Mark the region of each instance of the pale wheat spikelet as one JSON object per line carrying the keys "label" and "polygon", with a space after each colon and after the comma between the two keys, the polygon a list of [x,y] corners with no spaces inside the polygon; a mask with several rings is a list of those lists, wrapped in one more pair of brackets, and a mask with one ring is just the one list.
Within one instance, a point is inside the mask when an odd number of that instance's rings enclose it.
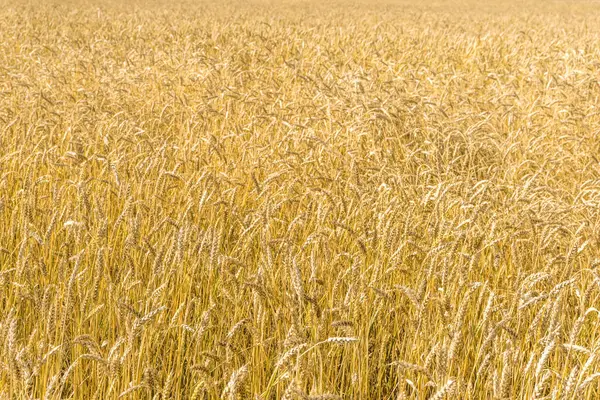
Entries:
{"label": "pale wheat spikelet", "polygon": [[422,297],[422,299],[419,306],[418,311],[416,318],[417,324],[417,331],[419,331],[423,325],[427,323],[426,313],[428,305],[430,301],[430,294],[427,290]]}
{"label": "pale wheat spikelet", "polygon": [[531,288],[538,283],[542,282],[546,280],[547,280],[553,276],[552,274],[544,271],[534,273],[526,277],[521,284],[521,289],[523,290],[526,288]]}
{"label": "pale wheat spikelet", "polygon": [[28,225],[23,226],[23,238],[21,241],[17,255],[17,275],[20,276],[22,275],[24,270],[25,270],[28,263],[29,255],[25,253],[27,253],[29,233]]}
{"label": "pale wheat spikelet", "polygon": [[495,297],[495,292],[491,291],[482,315],[480,324],[483,329],[485,329],[488,325],[490,317],[491,311],[492,310]]}
{"label": "pale wheat spikelet", "polygon": [[564,343],[566,344],[562,344],[562,347],[568,351],[573,351],[589,355],[593,352],[583,346],[578,345],[569,343]]}
{"label": "pale wheat spikelet", "polygon": [[546,370],[543,375],[537,378],[536,379],[536,383],[534,387],[533,394],[533,400],[539,400],[545,397],[546,385],[547,382],[551,375],[550,371]]}
{"label": "pale wheat spikelet", "polygon": [[34,368],[34,373],[32,374],[36,376],[39,374],[39,370],[47,363],[50,358],[51,357],[59,351],[63,346],[61,345],[57,345],[52,348],[45,353],[39,360]]}
{"label": "pale wheat spikelet", "polygon": [[534,334],[540,327],[542,325],[542,321],[547,317],[549,311],[548,309],[552,303],[548,302],[546,302],[540,308],[537,312],[528,329],[528,335]]}
{"label": "pale wheat spikelet", "polygon": [[556,345],[556,335],[553,334],[553,336],[544,349],[539,359],[536,367],[535,374],[536,378],[540,377],[545,367],[546,362],[553,351]]}
{"label": "pale wheat spikelet", "polygon": [[49,400],[53,398],[54,393],[56,389],[56,385],[59,381],[59,377],[61,376],[57,373],[50,378],[45,389],[45,391],[44,400]]}
{"label": "pale wheat spikelet", "polygon": [[96,234],[95,239],[97,243],[101,243],[108,238],[108,222],[106,218],[102,217],[101,222]]}
{"label": "pale wheat spikelet", "polygon": [[488,348],[491,346],[497,335],[499,327],[498,324],[495,326],[490,328],[488,333],[485,337],[478,351],[479,357],[484,354],[487,354]]}
{"label": "pale wheat spikelet", "polygon": [[189,229],[182,224],[182,226],[179,230],[177,234],[176,247],[175,257],[175,261],[179,266],[183,260],[184,254],[186,250],[186,245],[188,241]]}
{"label": "pale wheat spikelet", "polygon": [[302,343],[300,344],[295,346],[291,348],[287,351],[279,358],[275,364],[274,368],[276,369],[280,368],[285,364],[295,355],[299,354],[303,349],[307,347],[307,343]]}
{"label": "pale wheat spikelet", "polygon": [[196,330],[195,337],[197,341],[201,339],[208,328],[210,320],[211,314],[213,308],[209,307],[206,311],[204,311],[201,317],[200,322]]}
{"label": "pale wheat spikelet", "polygon": [[545,295],[541,295],[533,297],[521,302],[521,304],[519,304],[518,309],[520,311],[524,310],[529,307],[534,305],[548,298],[548,295],[543,294]]}
{"label": "pale wheat spikelet", "polygon": [[425,369],[429,371],[430,370],[437,355],[440,347],[440,343],[436,343],[430,350],[427,355],[425,359],[424,366]]}
{"label": "pale wheat spikelet", "polygon": [[354,325],[354,323],[352,321],[348,320],[337,320],[330,323],[331,327],[338,328],[343,327],[341,328],[349,327],[353,327]]}
{"label": "pale wheat spikelet", "polygon": [[459,329],[463,322],[467,311],[469,301],[471,296],[473,292],[483,285],[479,282],[475,282],[468,289],[460,303],[457,311],[453,328],[455,330]]}
{"label": "pale wheat spikelet", "polygon": [[87,182],[85,180],[81,180],[77,185],[77,189],[80,203],[83,207],[84,211],[84,218],[90,218],[88,217],[91,213],[91,204],[89,198],[87,186]]}
{"label": "pale wheat spikelet", "polygon": [[410,288],[403,285],[396,285],[395,288],[405,295],[410,301],[413,304],[416,309],[420,309],[420,303],[414,290]]}
{"label": "pale wheat spikelet", "polygon": [[212,242],[209,255],[208,266],[211,271],[216,267],[216,260],[219,255],[221,243],[221,239],[223,227],[219,233],[215,230],[213,230]]}
{"label": "pale wheat spikelet", "polygon": [[512,351],[511,346],[509,341],[507,341],[507,349],[503,355],[503,365],[499,388],[500,389],[499,396],[502,399],[506,399],[510,398],[511,384],[513,373],[513,368],[511,360],[512,356]]}
{"label": "pale wheat spikelet", "polygon": [[245,328],[245,326],[251,322],[250,318],[246,318],[239,321],[235,324],[234,325],[227,334],[225,340],[228,344],[233,339],[236,334],[236,333]]}
{"label": "pale wheat spikelet", "polygon": [[72,341],[73,344],[78,344],[84,346],[88,352],[101,357],[102,352],[100,347],[93,338],[89,335],[80,335],[75,338]]}
{"label": "pale wheat spikelet", "polygon": [[153,273],[155,276],[159,276],[162,274],[163,270],[165,254],[166,249],[163,246],[156,255],[156,256],[154,260],[152,269]]}
{"label": "pale wheat spikelet", "polygon": [[331,343],[341,345],[357,342],[359,339],[355,337],[330,337],[321,343]]}
{"label": "pale wheat spikelet", "polygon": [[588,301],[592,293],[596,288],[596,285],[590,284],[583,293],[580,299],[580,310],[584,313],[586,313],[586,309]]}
{"label": "pale wheat spikelet", "polygon": [[448,349],[444,347],[441,347],[438,354],[437,359],[437,372],[439,376],[446,376],[448,372],[448,365],[449,367],[448,358]]}
{"label": "pale wheat spikelet", "polygon": [[171,318],[169,323],[169,327],[172,328],[178,326],[180,326],[180,324],[178,324],[178,320],[179,316],[183,310],[185,303],[182,302],[173,314]]}
{"label": "pale wheat spikelet", "polygon": [[44,241],[38,233],[32,228],[30,228],[28,233],[30,238],[33,238],[41,247],[44,243]]}
{"label": "pale wheat spikelet", "polygon": [[584,376],[586,376],[589,370],[596,360],[596,355],[597,354],[593,353],[592,354],[588,356],[588,358],[581,369],[580,374],[580,378],[578,382],[579,383]]}
{"label": "pale wheat spikelet", "polygon": [[559,326],[559,319],[561,314],[562,308],[562,301],[563,297],[560,293],[553,304],[549,317],[549,322],[547,330],[551,332],[557,331]]}
{"label": "pale wheat spikelet", "polygon": [[140,239],[140,234],[141,218],[138,212],[132,219],[131,228],[125,240],[125,247],[130,248],[137,247],[139,243]]}
{"label": "pale wheat spikelet", "polygon": [[565,288],[573,284],[576,280],[577,279],[573,278],[568,280],[563,281],[558,284],[549,292],[548,297],[552,298],[557,295]]}
{"label": "pale wheat spikelet", "polygon": [[142,376],[142,380],[143,384],[147,386],[151,393],[157,392],[159,388],[156,369],[155,369],[151,367],[147,367],[144,369],[144,373]]}
{"label": "pale wheat spikelet", "polygon": [[584,323],[587,313],[584,313],[584,314],[577,318],[574,323],[569,336],[569,343],[576,343],[578,337]]}
{"label": "pale wheat spikelet", "polygon": [[125,390],[120,394],[119,394],[118,398],[122,398],[127,396],[137,391],[148,388],[143,384],[138,384],[140,385],[134,385]]}
{"label": "pale wheat spikelet", "polygon": [[292,287],[296,296],[297,301],[302,304],[304,300],[306,295],[303,284],[301,272],[297,265],[295,258],[293,258],[290,267],[290,275],[291,279]]}
{"label": "pale wheat spikelet", "polygon": [[70,317],[72,312],[71,307],[75,301],[75,282],[78,275],[79,269],[83,256],[84,249],[78,255],[74,256],[75,260],[74,266],[66,287],[65,291],[62,317],[61,330],[63,335],[68,335],[67,328]]}
{"label": "pale wheat spikelet", "polygon": [[453,394],[456,382],[454,379],[449,379],[431,398],[431,400],[441,400],[445,398],[447,396],[452,396]]}
{"label": "pale wheat spikelet", "polygon": [[[281,398],[283,400],[291,400],[295,399],[295,393],[297,396],[297,390],[295,387],[293,380],[292,380],[287,385]],[[306,396],[305,394],[302,395]]]}
{"label": "pale wheat spikelet", "polygon": [[163,262],[165,267],[170,267],[169,269],[164,271],[165,272],[169,274],[172,273],[173,269],[173,260],[175,256],[176,242],[176,240],[172,240],[170,246],[168,246],[166,251],[165,253],[164,262]]}
{"label": "pale wheat spikelet", "polygon": [[53,338],[55,334],[57,326],[58,311],[57,310],[59,306],[58,302],[55,302],[53,306],[49,307],[49,310],[47,311],[46,328],[46,329],[48,336]]}
{"label": "pale wheat spikelet", "polygon": [[450,264],[450,260],[449,256],[445,256],[442,262],[442,266],[440,274],[440,278],[441,282],[440,283],[440,287],[445,290],[446,290],[447,286],[448,272],[449,272]]}
{"label": "pale wheat spikelet", "polygon": [[594,373],[586,378],[583,382],[578,385],[576,389],[576,393],[578,394],[585,390],[592,382],[598,378],[600,378],[600,373]]}
{"label": "pale wheat spikelet", "polygon": [[149,312],[140,319],[139,320],[139,325],[143,326],[144,325],[151,320],[157,315],[163,311],[168,307],[165,306],[161,306]]}
{"label": "pale wheat spikelet", "polygon": [[403,361],[395,361],[393,362],[388,364],[388,366],[393,366],[397,367],[398,370],[403,371],[405,370],[418,372],[424,374],[429,378],[432,379],[431,375],[428,370],[424,367],[417,364],[415,364]]}
{"label": "pale wheat spikelet", "polygon": [[526,364],[523,370],[523,376],[528,376],[531,369],[534,363],[534,361],[536,357],[536,352],[532,351]]}
{"label": "pale wheat spikelet", "polygon": [[160,313],[166,309],[164,305],[151,311],[142,317],[140,318],[136,318],[130,330],[127,344],[126,353],[129,353],[133,348],[134,344],[134,340],[141,334],[142,330],[147,323],[153,319]]}
{"label": "pale wheat spikelet", "polygon": [[171,399],[172,397],[174,374],[171,370],[167,376],[160,392],[161,394],[161,398],[164,399]]}
{"label": "pale wheat spikelet", "polygon": [[121,213],[116,220],[113,226],[113,232],[116,232],[124,220],[125,220],[129,217],[133,207],[133,203],[132,199],[128,197],[126,200]]}
{"label": "pale wheat spikelet", "polygon": [[245,365],[240,368],[236,370],[232,373],[226,386],[222,394],[221,393],[221,398],[225,398],[226,395],[228,400],[235,400],[245,398],[245,390],[243,386],[248,375],[248,365]]}
{"label": "pale wheat spikelet", "polygon": [[309,261],[310,265],[310,273],[309,282],[319,282],[319,269],[317,261],[317,251],[316,247],[312,247],[314,248],[311,248]]}
{"label": "pale wheat spikelet", "polygon": [[553,266],[556,264],[564,261],[564,257],[560,255],[558,255],[549,260],[543,269],[543,271],[551,271]]}
{"label": "pale wheat spikelet", "polygon": [[491,362],[493,354],[491,352],[486,354],[479,367],[477,370],[477,379],[483,379],[483,377],[487,370]]}
{"label": "pale wheat spikelet", "polygon": [[105,249],[103,248],[99,248],[97,254],[96,263],[95,267],[92,288],[92,300],[93,302],[97,301],[98,297],[100,283],[102,279],[104,270],[104,263],[105,257],[104,259]]}
{"label": "pale wheat spikelet", "polygon": [[4,323],[7,327],[6,336],[6,352],[10,363],[14,362],[14,359],[16,355],[17,337],[17,331],[18,327],[16,318],[14,316],[14,309],[11,309]]}
{"label": "pale wheat spikelet", "polygon": [[578,377],[579,370],[578,366],[572,367],[572,369],[565,383],[562,390],[561,399],[565,400],[569,400],[572,396],[575,389],[576,381]]}
{"label": "pale wheat spikelet", "polygon": [[493,371],[491,379],[492,392],[493,392],[495,398],[499,398],[500,386],[499,372],[498,369],[494,368]]}
{"label": "pale wheat spikelet", "polygon": [[460,343],[462,336],[462,331],[461,329],[457,329],[454,333],[452,339],[448,348],[447,359],[447,368],[451,368],[450,367],[455,358],[458,349],[460,345]]}
{"label": "pale wheat spikelet", "polygon": [[297,381],[295,385],[291,386],[291,391],[296,397],[294,398],[298,399],[299,398],[303,400],[309,400],[310,396],[298,387],[301,383],[299,379],[297,379]]}
{"label": "pale wheat spikelet", "polygon": [[205,393],[206,391],[206,385],[204,381],[201,381],[197,384],[196,384],[194,388],[190,397],[190,400],[198,400],[203,392]]}
{"label": "pale wheat spikelet", "polygon": [[47,244],[56,226],[58,218],[58,213],[54,212],[49,223],[43,238],[42,241]]}
{"label": "pale wheat spikelet", "polygon": [[63,387],[73,371],[78,364],[80,359],[81,358],[78,358],[70,364],[62,374],[61,378],[60,379],[60,386]]}
{"label": "pale wheat spikelet", "polygon": [[[150,305],[154,305],[155,303],[156,302],[161,300],[168,286],[166,281],[165,283],[163,283],[146,296],[148,298],[148,302],[146,302]],[[149,286],[148,289],[151,289],[151,286]]]}
{"label": "pale wheat spikelet", "polygon": [[[400,383],[397,391],[398,391],[397,395],[395,398],[395,400],[406,400],[407,398],[406,391],[405,393],[405,388],[403,387],[403,383]],[[400,381],[398,382],[402,382],[407,378],[405,378],[402,376],[400,376],[398,380]]]}
{"label": "pale wheat spikelet", "polygon": [[117,187],[120,187],[121,185],[121,180],[120,182],[117,166],[117,164],[112,162],[108,164],[113,174]]}

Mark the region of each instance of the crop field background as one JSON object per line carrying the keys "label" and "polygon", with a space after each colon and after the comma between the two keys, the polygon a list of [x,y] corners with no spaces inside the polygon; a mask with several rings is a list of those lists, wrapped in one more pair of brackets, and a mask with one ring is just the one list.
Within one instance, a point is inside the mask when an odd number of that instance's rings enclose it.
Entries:
{"label": "crop field background", "polygon": [[596,399],[600,397],[600,136],[600,4],[594,2],[486,1],[401,1],[167,2],[75,2],[2,2],[0,14],[0,398],[5,399],[490,399]]}

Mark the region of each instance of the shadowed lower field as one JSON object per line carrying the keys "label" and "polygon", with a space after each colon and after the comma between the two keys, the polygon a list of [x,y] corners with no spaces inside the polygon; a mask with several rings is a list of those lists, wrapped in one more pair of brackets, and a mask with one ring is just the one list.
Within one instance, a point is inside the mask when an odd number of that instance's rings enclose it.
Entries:
{"label": "shadowed lower field", "polygon": [[5,3],[0,14],[0,394],[5,399],[444,399],[593,399],[599,397],[599,303],[600,121],[600,5],[592,2],[438,2],[425,6],[402,2],[126,3]]}

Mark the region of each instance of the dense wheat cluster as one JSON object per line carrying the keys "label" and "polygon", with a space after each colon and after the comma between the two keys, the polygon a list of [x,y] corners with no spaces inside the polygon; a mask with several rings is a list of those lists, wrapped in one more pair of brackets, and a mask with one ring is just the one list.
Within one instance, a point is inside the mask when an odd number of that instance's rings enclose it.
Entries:
{"label": "dense wheat cluster", "polygon": [[456,1],[420,6],[405,2],[196,3],[142,2],[127,4],[74,1],[60,4],[4,3],[0,17],[0,395],[5,399],[541,399],[592,399],[600,397],[600,274],[596,268],[600,263],[600,103],[600,6],[589,3],[504,2],[493,7]]}

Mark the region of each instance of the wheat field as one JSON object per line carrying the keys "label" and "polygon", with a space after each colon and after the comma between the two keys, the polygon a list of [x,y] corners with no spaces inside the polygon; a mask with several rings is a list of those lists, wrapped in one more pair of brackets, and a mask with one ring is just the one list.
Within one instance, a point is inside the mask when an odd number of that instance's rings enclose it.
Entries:
{"label": "wheat field", "polygon": [[502,0],[491,4],[472,0],[420,1],[187,1],[3,1],[0,13],[0,399],[427,399],[595,399],[600,397],[600,272],[600,3]]}

